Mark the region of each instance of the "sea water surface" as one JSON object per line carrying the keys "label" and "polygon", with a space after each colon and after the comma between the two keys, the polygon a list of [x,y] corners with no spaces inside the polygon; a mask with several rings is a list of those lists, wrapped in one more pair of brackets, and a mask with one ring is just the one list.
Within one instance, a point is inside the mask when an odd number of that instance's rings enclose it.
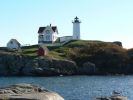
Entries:
{"label": "sea water surface", "polygon": [[94,98],[104,96],[110,96],[114,90],[122,93],[120,94],[128,97],[128,100],[133,100],[133,76],[66,76],[68,77],[64,76],[66,77],[0,77],[0,87],[3,87],[9,85],[20,83],[28,83],[37,85],[42,86],[50,90],[54,91],[58,93],[66,99],[64,100],[94,100]]}

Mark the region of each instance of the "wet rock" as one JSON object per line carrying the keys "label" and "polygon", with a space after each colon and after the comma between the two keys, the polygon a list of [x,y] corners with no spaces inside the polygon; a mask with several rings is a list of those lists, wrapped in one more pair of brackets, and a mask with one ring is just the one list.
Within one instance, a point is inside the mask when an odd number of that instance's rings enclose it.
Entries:
{"label": "wet rock", "polygon": [[111,98],[110,96],[111,100],[128,100],[127,97],[121,96],[112,96]]}
{"label": "wet rock", "polygon": [[128,100],[127,97],[121,96],[112,96],[110,97],[104,97],[98,98],[95,100]]}
{"label": "wet rock", "polygon": [[8,87],[0,88],[0,100],[64,100],[60,95],[54,92],[48,90],[44,88],[29,84],[16,84],[18,85],[13,85]]}

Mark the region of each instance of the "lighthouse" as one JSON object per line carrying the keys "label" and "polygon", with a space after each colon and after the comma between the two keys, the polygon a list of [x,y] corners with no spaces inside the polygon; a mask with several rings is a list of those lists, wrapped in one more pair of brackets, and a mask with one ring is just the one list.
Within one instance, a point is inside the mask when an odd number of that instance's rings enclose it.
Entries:
{"label": "lighthouse", "polygon": [[75,40],[79,40],[80,38],[80,23],[82,22],[80,22],[78,17],[76,16],[74,19],[73,23],[72,21],[73,25],[73,39]]}

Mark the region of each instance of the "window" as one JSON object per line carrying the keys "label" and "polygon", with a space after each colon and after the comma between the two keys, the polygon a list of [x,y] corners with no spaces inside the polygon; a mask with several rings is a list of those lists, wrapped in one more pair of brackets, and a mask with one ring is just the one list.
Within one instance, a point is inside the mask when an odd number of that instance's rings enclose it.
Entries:
{"label": "window", "polygon": [[13,44],[13,41],[10,41],[11,44]]}
{"label": "window", "polygon": [[40,35],[39,37],[39,41],[43,41],[43,35]]}
{"label": "window", "polygon": [[50,35],[47,35],[46,38],[47,41],[50,41]]}

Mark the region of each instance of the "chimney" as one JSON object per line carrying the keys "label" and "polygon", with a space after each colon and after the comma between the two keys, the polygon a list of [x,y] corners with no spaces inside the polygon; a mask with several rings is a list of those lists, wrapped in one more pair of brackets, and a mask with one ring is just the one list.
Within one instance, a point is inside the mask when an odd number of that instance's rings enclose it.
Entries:
{"label": "chimney", "polygon": [[51,23],[50,26],[51,28]]}

